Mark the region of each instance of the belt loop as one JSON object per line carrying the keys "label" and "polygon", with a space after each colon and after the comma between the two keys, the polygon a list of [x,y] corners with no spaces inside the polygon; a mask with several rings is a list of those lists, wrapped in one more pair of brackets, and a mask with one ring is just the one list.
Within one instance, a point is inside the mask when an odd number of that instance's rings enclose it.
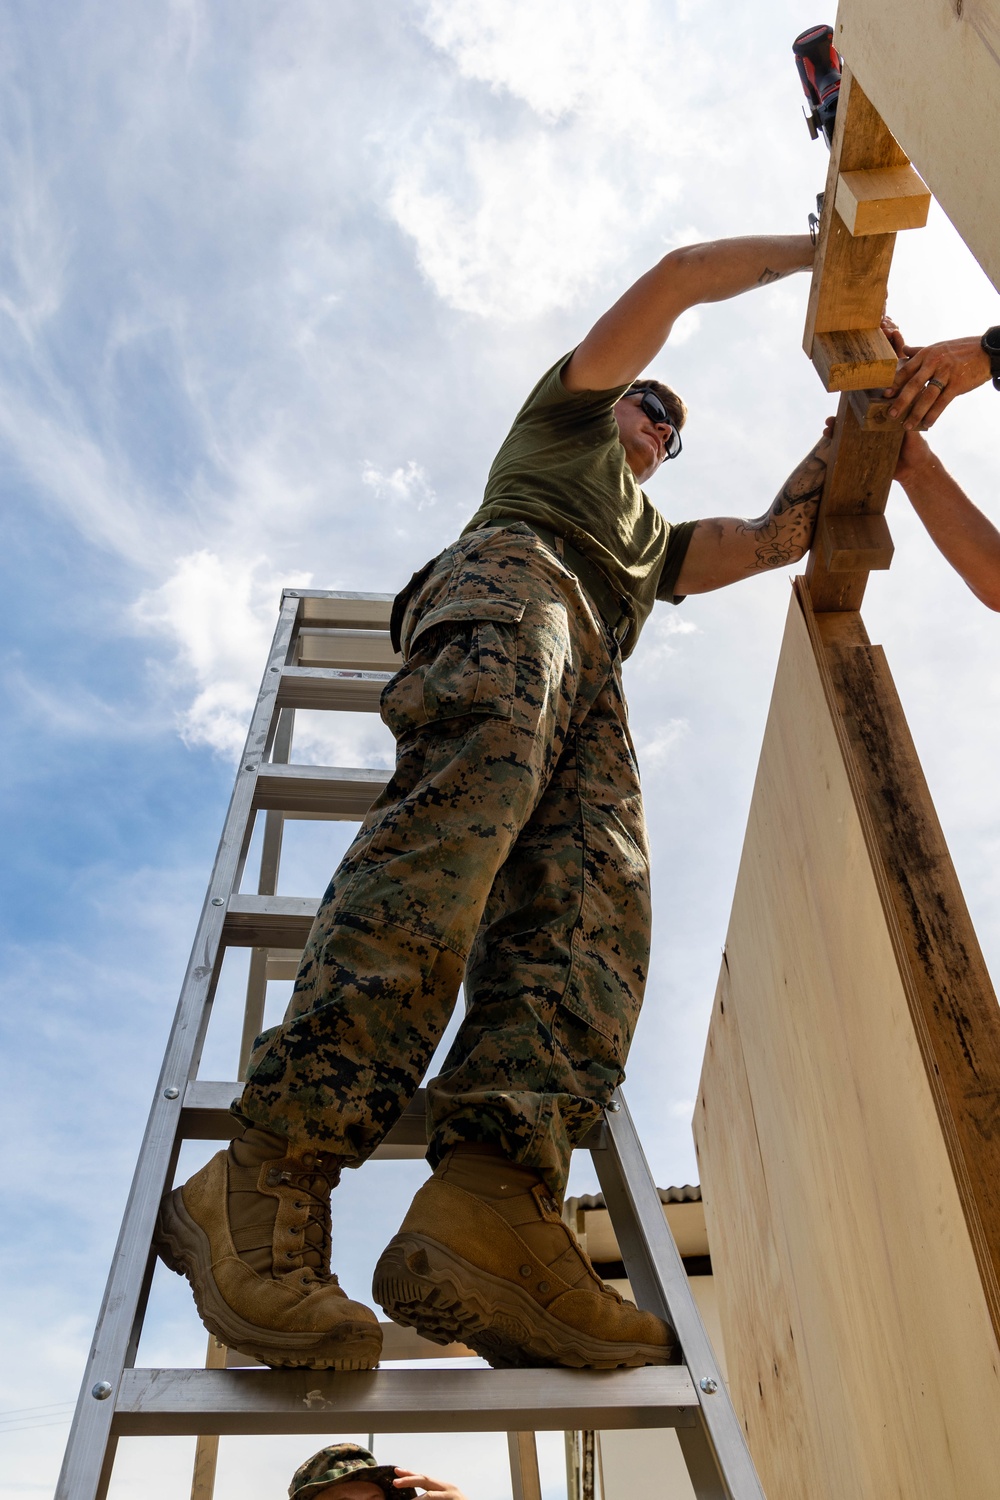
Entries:
{"label": "belt loop", "polygon": [[557,533],[553,535],[553,549],[560,560],[564,560],[564,537]]}

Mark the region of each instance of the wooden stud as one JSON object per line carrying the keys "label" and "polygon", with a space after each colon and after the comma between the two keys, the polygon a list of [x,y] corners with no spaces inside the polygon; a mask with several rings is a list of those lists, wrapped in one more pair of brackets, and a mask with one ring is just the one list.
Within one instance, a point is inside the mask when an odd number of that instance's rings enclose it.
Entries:
{"label": "wooden stud", "polygon": [[820,333],[815,336],[812,347],[812,361],[828,391],[864,389],[879,385],[886,386],[894,379],[898,362],[891,345],[879,327],[869,329]]}
{"label": "wooden stud", "polygon": [[901,420],[889,417],[891,399],[883,396],[883,387],[852,391],[848,392],[851,408],[862,431],[868,432],[894,430],[901,428]]}
{"label": "wooden stud", "polygon": [[[884,512],[902,440],[902,430],[864,431],[857,420],[849,396],[843,395],[840,401],[824,491],[818,517],[817,536],[822,538],[827,520],[835,516],[879,515]],[[868,574],[866,566],[853,571],[833,571],[828,567],[822,548],[814,545],[806,570],[806,578],[814,610],[857,610],[863,598]]]}
{"label": "wooden stud", "polygon": [[924,227],[927,221],[931,196],[924,183],[911,166],[841,172],[837,185],[835,204],[836,210],[851,235],[857,237]]}
{"label": "wooden stud", "polygon": [[804,349],[811,359],[816,334],[877,328],[884,309],[887,278],[894,245],[893,233],[853,238],[834,206],[840,173],[907,166],[908,160],[849,71],[845,66],[826,186],[825,202],[815,260],[804,337]]}
{"label": "wooden stud", "polygon": [[882,514],[849,516],[835,515],[825,517],[819,529],[818,541],[827,570],[832,573],[857,572],[861,570],[885,570],[890,566],[894,548],[887,524]]}

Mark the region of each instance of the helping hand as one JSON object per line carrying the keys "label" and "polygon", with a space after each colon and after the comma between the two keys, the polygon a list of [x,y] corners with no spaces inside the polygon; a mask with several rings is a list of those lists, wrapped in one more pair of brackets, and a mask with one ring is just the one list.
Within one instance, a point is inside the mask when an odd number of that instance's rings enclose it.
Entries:
{"label": "helping hand", "polygon": [[907,346],[894,322],[887,316],[882,319],[882,328],[901,361],[893,385],[885,390],[885,397],[896,398],[889,412],[891,419],[901,419],[906,432],[929,429],[954,398],[990,380],[990,362],[977,336],[944,341],[923,347]]}
{"label": "helping hand", "polygon": [[419,1489],[436,1500],[466,1500],[464,1494],[455,1486],[415,1472],[396,1467],[395,1472],[398,1477],[393,1482],[394,1486],[401,1489],[410,1487]]}

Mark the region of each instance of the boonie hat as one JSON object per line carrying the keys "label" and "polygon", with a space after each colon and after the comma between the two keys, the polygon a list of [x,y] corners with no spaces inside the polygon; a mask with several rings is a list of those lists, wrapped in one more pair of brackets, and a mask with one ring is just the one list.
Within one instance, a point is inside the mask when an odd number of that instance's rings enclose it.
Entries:
{"label": "boonie hat", "polygon": [[325,1447],[305,1462],[296,1470],[288,1490],[289,1500],[302,1500],[319,1494],[327,1487],[347,1478],[355,1478],[376,1484],[382,1489],[388,1500],[396,1496],[403,1500],[417,1500],[417,1491],[411,1487],[394,1487],[393,1480],[397,1477],[394,1466],[378,1465],[371,1452],[354,1443],[346,1442]]}

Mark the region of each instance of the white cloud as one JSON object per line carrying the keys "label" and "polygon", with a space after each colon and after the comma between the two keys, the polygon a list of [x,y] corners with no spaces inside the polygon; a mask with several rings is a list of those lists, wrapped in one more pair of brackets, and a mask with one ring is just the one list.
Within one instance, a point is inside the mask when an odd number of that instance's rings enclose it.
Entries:
{"label": "white cloud", "polygon": [[643,771],[653,772],[662,770],[673,755],[676,748],[690,733],[691,726],[687,720],[679,718],[665,720],[654,734],[637,742],[637,755]]}
{"label": "white cloud", "polygon": [[684,177],[678,165],[696,153],[702,169],[732,150],[725,125],[699,110],[695,129],[693,104],[711,84],[714,63],[682,19],[665,26],[662,6],[640,0],[626,7],[556,0],[542,8],[531,0],[512,0],[502,7],[486,9],[476,0],[428,0],[422,28],[462,75],[526,106],[514,123],[499,115],[491,133],[463,112],[434,121],[413,147],[399,154],[388,205],[395,221],[415,242],[419,264],[439,296],[453,308],[503,323],[527,321],[574,305],[621,261],[623,239],[654,223],[664,225],[664,239],[676,241],[669,224],[670,210],[679,198]]}
{"label": "white cloud", "polygon": [[[586,194],[580,192],[575,160],[579,152],[558,135],[529,130],[505,140],[482,138],[464,122],[455,132],[438,130],[402,162],[388,205],[397,223],[414,240],[419,264],[440,298],[455,309],[504,323],[534,320],[553,310],[572,307],[619,258],[622,223],[631,216],[632,185],[597,164],[591,166]],[[643,218],[663,211],[679,189],[678,178],[667,170],[653,168]]]}
{"label": "white cloud", "polygon": [[414,459],[410,459],[406,464],[386,473],[368,460],[362,465],[361,481],[372,490],[377,498],[388,501],[391,506],[419,512],[434,506],[438,498],[426,472]]}
{"label": "white cloud", "polygon": [[[509,91],[549,125],[584,113],[601,129],[640,140],[643,130],[653,130],[658,138],[668,122],[684,116],[684,106],[707,84],[716,65],[680,17],[666,15],[662,0],[636,0],[627,6],[609,5],[603,0],[548,0],[543,8],[533,0],[507,0],[502,6],[484,7],[480,0],[428,0],[422,25],[432,42],[446,52],[465,77],[484,82],[497,91]],[[672,128],[671,149],[685,150],[696,134],[688,127],[682,142]],[[714,131],[701,124],[701,151],[711,150]]]}
{"label": "white cloud", "polygon": [[282,586],[307,587],[312,575],[277,576],[264,559],[225,562],[207,549],[180,558],[167,582],[143,594],[134,607],[134,616],[140,627],[165,637],[177,651],[176,677],[190,679],[195,695],[180,716],[179,728],[187,744],[204,744],[234,760],[240,754],[246,737],[248,719],[273,630]]}

